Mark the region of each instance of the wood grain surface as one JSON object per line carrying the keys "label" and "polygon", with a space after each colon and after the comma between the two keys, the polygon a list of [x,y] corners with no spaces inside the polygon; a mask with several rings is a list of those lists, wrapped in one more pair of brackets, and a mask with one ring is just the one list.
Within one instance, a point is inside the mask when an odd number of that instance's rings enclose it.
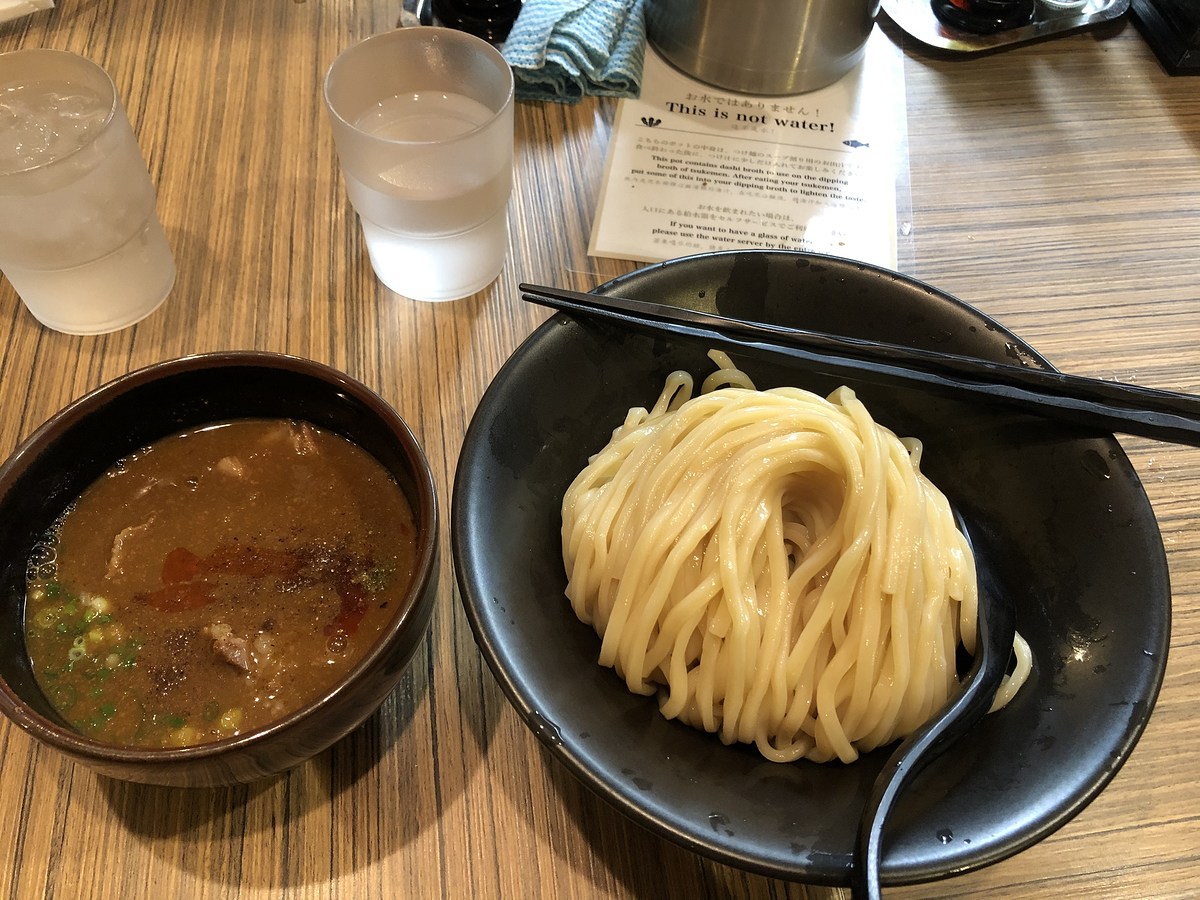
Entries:
{"label": "wood grain surface", "polygon": [[[100,337],[69,337],[40,328],[5,280],[0,280],[0,457],[64,404],[117,375],[159,360],[201,351],[254,347],[293,353],[335,365],[378,390],[409,422],[430,455],[445,512],[463,432],[492,375],[545,314],[520,302],[515,287],[522,279],[586,290],[636,264],[588,257],[586,250],[616,103],[592,98],[576,106],[519,104],[510,257],[498,282],[473,298],[449,304],[418,304],[392,295],[375,281],[339,176],[320,96],[322,75],[339,49],[397,23],[400,0],[60,0],[56,9],[0,25],[0,51],[40,46],[73,50],[100,62],[115,79],[159,190],[159,211],[178,258],[179,278],[167,305],[135,328]],[[38,747],[22,732],[0,722],[0,896],[14,898],[323,898],[832,898],[847,892],[775,881],[716,865],[646,833],[594,798],[554,761],[508,707],[475,647],[454,586],[445,514],[439,603],[429,636],[402,685],[365,726],[308,764],[266,783],[213,791],[157,789],[109,781]],[[1064,370],[1200,393],[1200,84],[1165,75],[1131,23],[1117,24],[987,56],[950,58],[928,53],[884,23],[906,54],[909,144],[900,268],[995,315]],[[1159,515],[1174,587],[1174,625],[1166,680],[1151,722],[1133,756],[1099,798],[1057,833],[1005,862],[940,882],[888,890],[893,898],[1186,897],[1200,889],[1200,450],[1123,440]]]}

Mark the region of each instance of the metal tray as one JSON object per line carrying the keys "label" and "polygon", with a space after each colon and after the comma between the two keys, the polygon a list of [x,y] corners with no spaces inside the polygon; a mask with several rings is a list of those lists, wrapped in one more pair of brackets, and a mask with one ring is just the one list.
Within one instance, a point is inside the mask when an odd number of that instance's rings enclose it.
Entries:
{"label": "metal tray", "polygon": [[1082,5],[1067,8],[1046,0],[1038,0],[1032,22],[1018,28],[986,35],[975,34],[954,28],[941,22],[934,13],[928,0],[882,0],[882,9],[894,23],[915,39],[933,48],[965,53],[973,53],[997,49],[1047,38],[1086,28],[1120,17],[1128,10],[1131,0],[1087,0]]}

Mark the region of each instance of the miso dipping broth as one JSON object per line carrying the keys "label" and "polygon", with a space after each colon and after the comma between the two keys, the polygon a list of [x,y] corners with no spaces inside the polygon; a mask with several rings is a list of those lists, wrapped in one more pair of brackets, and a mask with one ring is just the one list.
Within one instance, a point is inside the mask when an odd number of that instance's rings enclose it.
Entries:
{"label": "miso dipping broth", "polygon": [[214,424],[165,438],[118,461],[71,505],[33,552],[28,565],[25,633],[34,674],[47,698],[67,722],[89,737],[116,745],[172,748],[213,741],[266,725],[327,691],[367,652],[390,623],[413,576],[415,536],[412,508],[391,475],[374,457],[342,437],[301,421],[249,419]]}

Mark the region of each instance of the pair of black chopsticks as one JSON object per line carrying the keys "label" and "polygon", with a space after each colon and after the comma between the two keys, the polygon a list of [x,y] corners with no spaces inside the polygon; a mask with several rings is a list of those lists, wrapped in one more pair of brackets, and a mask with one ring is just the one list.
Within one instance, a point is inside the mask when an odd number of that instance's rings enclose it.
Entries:
{"label": "pair of black chopsticks", "polygon": [[1200,397],[1005,363],[730,318],[641,300],[523,284],[518,286],[525,301],[568,312],[614,321],[633,327],[692,337],[720,346],[770,352],[801,361],[826,374],[921,388],[948,396],[996,402],[1040,416],[1106,432],[1115,432],[1200,447]]}

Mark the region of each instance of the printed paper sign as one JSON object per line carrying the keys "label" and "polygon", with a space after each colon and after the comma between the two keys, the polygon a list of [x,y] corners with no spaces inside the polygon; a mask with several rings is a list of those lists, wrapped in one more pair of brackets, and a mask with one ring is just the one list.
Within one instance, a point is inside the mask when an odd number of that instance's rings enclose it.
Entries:
{"label": "printed paper sign", "polygon": [[906,145],[905,95],[901,52],[876,28],[861,65],[833,85],[814,92],[783,97],[736,94],[708,87],[678,72],[648,46],[640,99],[620,101],[589,250],[592,255],[652,262],[707,251],[744,248],[804,250],[843,256],[895,269],[897,250],[896,172]]}

